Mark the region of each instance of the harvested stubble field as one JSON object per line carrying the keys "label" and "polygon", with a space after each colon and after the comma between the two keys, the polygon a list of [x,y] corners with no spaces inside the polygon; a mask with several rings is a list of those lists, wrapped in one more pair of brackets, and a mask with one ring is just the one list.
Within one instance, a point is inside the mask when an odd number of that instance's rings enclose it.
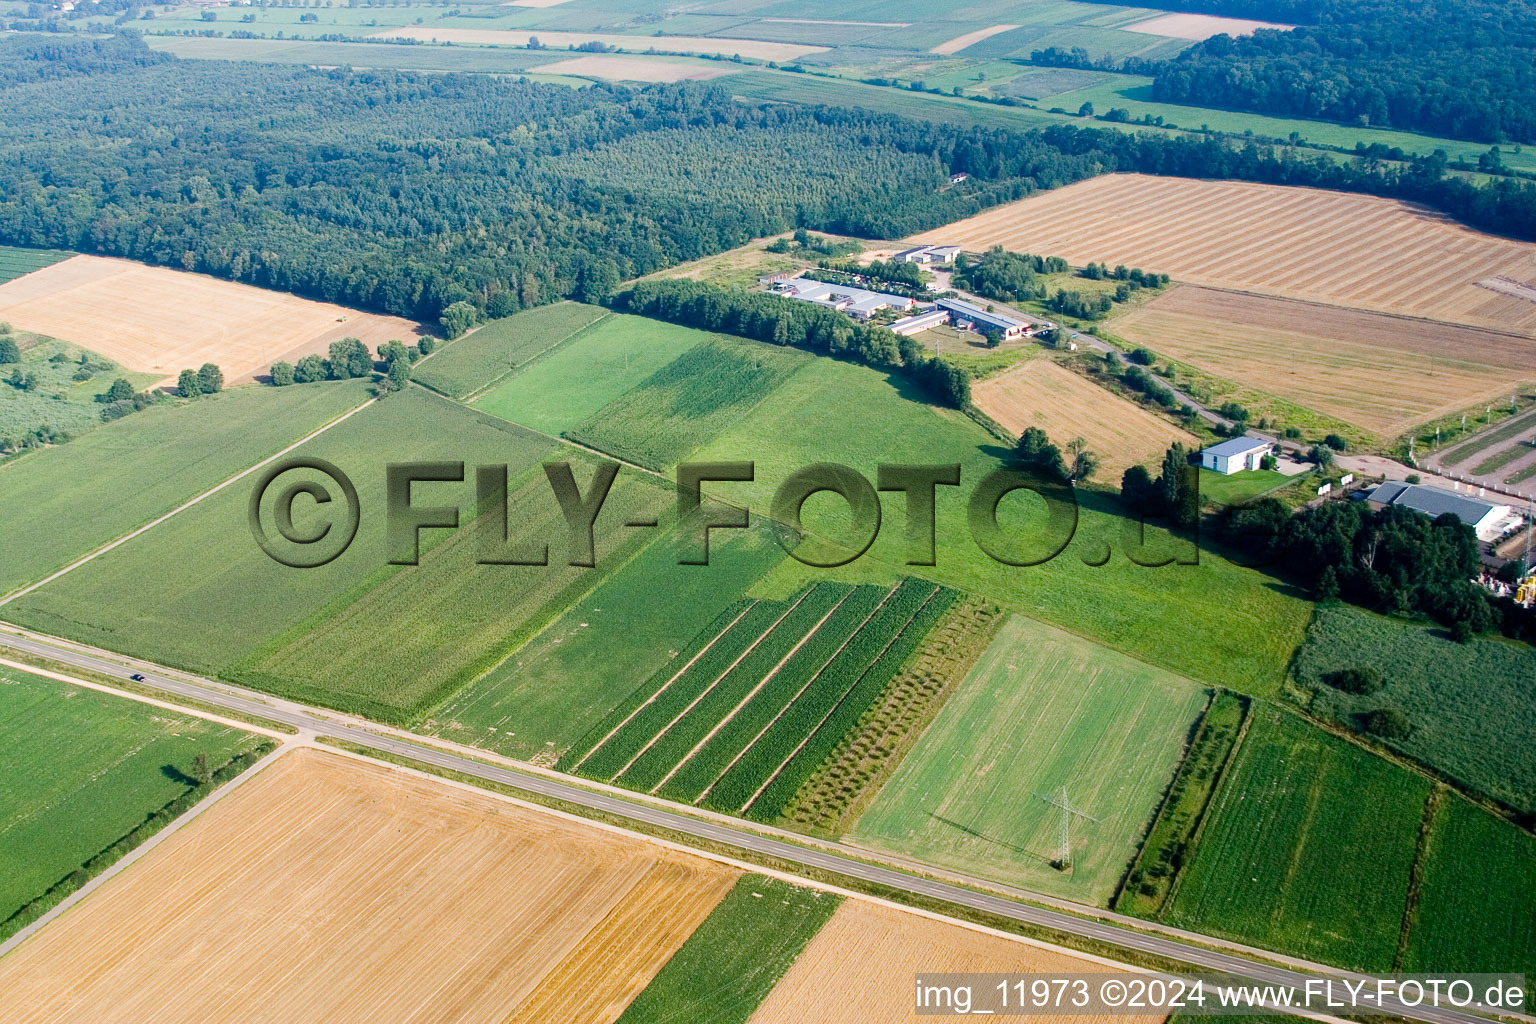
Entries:
{"label": "harvested stubble field", "polygon": [[[1086,902],[1105,903],[1124,872],[1182,754],[1184,741],[1205,697],[1191,682],[1018,615],[1010,619],[854,829],[853,840],[866,847],[921,859],[927,863]],[[1100,821],[1075,821],[1071,872],[1060,871],[1049,863],[1059,856],[1060,809],[1038,795],[1059,800],[1063,785],[1072,806]]]}
{"label": "harvested stubble field", "polygon": [[949,243],[980,251],[997,244],[1018,252],[1051,252],[1079,264],[1095,260],[1153,268],[1187,282],[1536,334],[1536,303],[1482,289],[1475,282],[1496,275],[1536,283],[1536,245],[1481,234],[1432,211],[1394,200],[1296,187],[1119,174],[1098,177],[999,207],[912,238],[915,243]]}
{"label": "harvested stubble field", "polygon": [[1234,37],[1251,34],[1259,28],[1287,30],[1296,26],[1256,20],[1190,13],[1177,13],[1164,15],[1120,26],[1123,30],[1191,40],[1203,40],[1218,34],[1225,34]]}
{"label": "harvested stubble field", "polygon": [[345,1021],[399,1024],[614,1020],[734,884],[737,871],[462,790],[315,749],[286,754],[105,889],[0,963],[0,1017],[12,1022],[117,1022],[218,1020]]}
{"label": "harvested stubble field", "polygon": [[0,318],[18,327],[79,343],[132,370],[173,378],[180,370],[212,361],[222,368],[227,384],[249,381],[279,359],[291,361],[311,352],[325,353],[331,341],[356,336],[372,350],[390,339],[413,341],[419,326],[405,319],[374,314],[211,277],[116,259],[79,255],[0,286]]}
{"label": "harvested stubble field", "polygon": [[1256,388],[1386,437],[1395,435],[1415,425],[1490,399],[1507,398],[1514,381],[1536,378],[1536,340],[1497,331],[1183,284],[1113,322],[1113,330],[1121,337],[1214,374]]}
{"label": "harvested stubble field", "polygon": [[655,48],[677,53],[742,57],[774,61],[788,60],[823,51],[827,47],[742,39],[676,36],[662,37],[605,33],[550,31],[523,31],[496,29],[472,29],[436,26],[406,26],[373,33],[372,39],[407,38],[427,42],[525,47],[533,36],[547,47],[562,48],[596,41],[619,50],[639,52]]}
{"label": "harvested stubble field", "polygon": [[[848,899],[840,907],[750,1019],[750,1024],[841,1024],[848,1021],[911,1022],[915,1024],[932,1018],[915,1014],[911,979],[919,972],[990,973],[1076,973],[1109,970],[1103,965],[1011,938],[917,915],[863,900]],[[1048,1018],[1066,1024],[1108,1024],[1119,1017],[1086,1015]],[[1150,1024],[1163,1018],[1147,1017]]]}
{"label": "harvested stubble field", "polygon": [[1101,460],[1099,477],[1117,480],[1127,467],[1159,458],[1174,441],[1196,446],[1197,438],[1145,409],[1119,397],[1050,360],[1030,359],[1011,371],[974,385],[972,398],[980,409],[1016,435],[1031,426],[1042,428],[1060,445],[1076,436],[1082,436]]}

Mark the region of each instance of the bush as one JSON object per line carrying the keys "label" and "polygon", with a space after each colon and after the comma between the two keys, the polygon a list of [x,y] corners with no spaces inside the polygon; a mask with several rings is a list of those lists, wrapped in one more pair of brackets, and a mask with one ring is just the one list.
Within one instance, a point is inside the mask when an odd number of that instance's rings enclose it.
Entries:
{"label": "bush", "polygon": [[1332,687],[1341,691],[1359,695],[1366,695],[1374,693],[1381,689],[1384,683],[1380,672],[1372,666],[1357,666],[1326,673],[1321,677],[1323,682]]}
{"label": "bush", "polygon": [[1152,352],[1144,347],[1137,347],[1129,352],[1127,358],[1132,362],[1145,366],[1149,366],[1153,363],[1155,358]]}
{"label": "bush", "polygon": [[288,386],[295,383],[295,369],[292,364],[285,362],[277,362],[271,366],[271,381],[274,386]]}
{"label": "bush", "polygon": [[1360,722],[1366,732],[1387,739],[1404,739],[1411,735],[1413,728],[1406,716],[1400,710],[1393,708],[1373,710],[1360,716]]}
{"label": "bush", "polygon": [[429,335],[421,337],[417,344],[417,348],[422,356],[430,355],[435,350],[437,343],[436,339]]}
{"label": "bush", "polygon": [[12,338],[0,338],[0,364],[8,364],[19,363],[21,359],[19,347]]}
{"label": "bush", "polygon": [[1339,435],[1330,432],[1323,440],[1323,444],[1335,451],[1345,451],[1348,446],[1346,440]]}

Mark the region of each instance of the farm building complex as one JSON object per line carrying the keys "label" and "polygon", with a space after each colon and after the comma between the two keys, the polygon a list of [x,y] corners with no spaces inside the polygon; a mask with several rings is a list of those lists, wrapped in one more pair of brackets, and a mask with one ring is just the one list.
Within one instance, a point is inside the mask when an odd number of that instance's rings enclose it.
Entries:
{"label": "farm building complex", "polygon": [[881,310],[912,312],[910,316],[894,321],[889,327],[898,334],[909,335],[949,321],[959,329],[985,333],[996,331],[1006,339],[1029,337],[1041,331],[1054,328],[1054,323],[1021,314],[1006,314],[994,311],[954,298],[940,298],[933,304],[920,303],[912,298],[794,276],[770,275],[759,280],[777,294],[844,312],[857,319],[866,320]]}
{"label": "farm building complex", "polygon": [[776,282],[772,286],[775,291],[788,297],[810,302],[847,313],[857,319],[866,319],[881,309],[910,310],[918,304],[913,299],[840,284],[832,284],[800,277],[793,277]]}
{"label": "farm building complex", "polygon": [[1203,450],[1200,454],[1201,467],[1226,475],[1260,468],[1262,458],[1270,452],[1271,442],[1260,438],[1245,436],[1228,440]]}
{"label": "farm building complex", "polygon": [[892,258],[892,262],[925,264],[934,263],[950,263],[961,253],[961,247],[953,245],[927,245],[912,248],[898,252]]}
{"label": "farm building complex", "polygon": [[1431,486],[1393,481],[1388,481],[1377,486],[1365,498],[1375,507],[1400,506],[1412,509],[1434,519],[1447,514],[1454,514],[1464,523],[1471,526],[1480,540],[1488,541],[1497,537],[1514,522],[1516,515],[1510,505],[1493,503],[1480,498]]}

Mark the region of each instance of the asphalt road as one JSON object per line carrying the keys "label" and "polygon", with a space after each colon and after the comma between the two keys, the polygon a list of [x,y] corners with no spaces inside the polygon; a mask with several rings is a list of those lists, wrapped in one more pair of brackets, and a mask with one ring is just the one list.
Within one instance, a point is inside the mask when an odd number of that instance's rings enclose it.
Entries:
{"label": "asphalt road", "polygon": [[[214,684],[200,685],[176,675],[159,674],[137,663],[133,668],[98,656],[33,638],[0,633],[0,645],[124,680],[139,670],[156,689],[205,704],[347,741],[364,748],[391,753],[440,768],[745,851],[927,897],[1177,961],[1202,971],[1227,974],[1259,984],[1303,986],[1311,975],[1188,944],[921,877],[653,807],[626,801],[552,778],[489,765],[434,748],[409,743],[302,710],[289,701],[279,706],[240,696]],[[1406,1006],[1393,998],[1381,1008],[1398,1015],[1430,1024],[1485,1024],[1486,1018],[1447,1008]]]}

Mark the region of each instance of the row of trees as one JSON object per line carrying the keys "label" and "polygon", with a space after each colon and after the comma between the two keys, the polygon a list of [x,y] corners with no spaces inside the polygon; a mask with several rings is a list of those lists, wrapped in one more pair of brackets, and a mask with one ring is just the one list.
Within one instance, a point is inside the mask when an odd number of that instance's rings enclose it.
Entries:
{"label": "row of trees", "polygon": [[1068,443],[1065,452],[1051,441],[1043,429],[1029,426],[1021,434],[1014,451],[1015,459],[1027,467],[1058,478],[1074,487],[1087,481],[1096,474],[1100,464],[1099,457],[1088,448],[1086,440],[1080,436],[1072,438]]}
{"label": "row of trees", "polygon": [[926,353],[920,344],[880,326],[856,323],[843,313],[779,295],[732,290],[689,279],[642,281],[613,298],[614,308],[683,325],[747,337],[774,344],[792,346],[835,357],[854,360],[874,368],[902,372],[919,384],[935,401],[958,408],[970,403],[970,374]]}
{"label": "row of trees", "polygon": [[[272,365],[270,372],[271,383],[275,386],[286,386],[332,380],[354,379],[372,376],[378,367],[373,357],[360,339],[349,337],[330,343],[327,358],[313,353],[303,357],[295,364],[279,362]],[[424,335],[416,345],[408,346],[398,340],[391,340],[378,347],[378,359],[383,365],[381,387],[386,390],[400,390],[410,378],[410,367],[420,358],[435,350],[436,340]]]}

